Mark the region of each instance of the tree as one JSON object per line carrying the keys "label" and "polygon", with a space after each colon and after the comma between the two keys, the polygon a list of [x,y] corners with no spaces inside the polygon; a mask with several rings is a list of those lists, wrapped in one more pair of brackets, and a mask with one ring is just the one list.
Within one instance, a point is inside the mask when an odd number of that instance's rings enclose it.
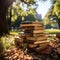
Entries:
{"label": "tree", "polygon": [[56,1],[55,5],[54,3],[54,8],[53,13],[54,13],[57,20],[57,22],[59,26],[60,29],[60,2],[58,1]]}
{"label": "tree", "polygon": [[50,24],[50,20],[52,16],[53,18],[53,10],[54,6],[52,6],[49,10],[45,16],[44,20],[43,18],[44,25]]}
{"label": "tree", "polygon": [[25,21],[35,21],[35,18],[33,14],[27,14],[29,15],[25,17]]}
{"label": "tree", "polygon": [[[57,21],[59,27],[60,29],[60,1],[58,0],[51,0],[52,4],[52,6],[49,10],[44,19],[44,23],[47,24],[48,24],[50,19],[52,18],[52,19]],[[47,22],[46,23],[46,21],[47,21]]]}

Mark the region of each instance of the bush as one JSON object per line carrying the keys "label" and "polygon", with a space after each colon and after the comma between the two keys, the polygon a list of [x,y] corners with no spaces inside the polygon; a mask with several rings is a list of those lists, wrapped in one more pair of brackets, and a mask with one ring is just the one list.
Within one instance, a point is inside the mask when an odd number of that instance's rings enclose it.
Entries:
{"label": "bush", "polygon": [[14,39],[14,37],[10,36],[4,36],[0,38],[0,51],[10,49],[14,47],[13,45]]}

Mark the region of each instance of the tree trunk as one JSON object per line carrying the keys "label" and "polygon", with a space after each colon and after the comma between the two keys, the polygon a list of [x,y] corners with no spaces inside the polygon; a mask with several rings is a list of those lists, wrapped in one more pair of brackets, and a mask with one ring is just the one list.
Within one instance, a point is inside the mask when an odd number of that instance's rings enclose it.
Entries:
{"label": "tree trunk", "polygon": [[9,17],[7,17],[8,25],[8,29],[11,30],[11,23],[12,11],[12,5],[10,8],[10,12],[7,12],[7,16],[11,16]]}
{"label": "tree trunk", "polygon": [[0,35],[7,34],[8,32],[8,24],[6,19],[6,15],[8,8],[15,0],[0,0]]}
{"label": "tree trunk", "polygon": [[8,32],[8,26],[6,18],[6,15],[7,9],[4,9],[4,11],[2,10],[0,14],[0,35],[7,34]]}

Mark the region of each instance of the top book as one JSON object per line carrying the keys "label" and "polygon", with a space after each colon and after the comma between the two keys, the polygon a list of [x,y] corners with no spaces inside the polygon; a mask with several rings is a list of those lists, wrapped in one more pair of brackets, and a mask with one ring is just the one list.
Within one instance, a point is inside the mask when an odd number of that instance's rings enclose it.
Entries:
{"label": "top book", "polygon": [[44,24],[42,22],[38,22],[32,21],[23,21],[25,22],[21,22],[21,24],[29,24],[33,23]]}
{"label": "top book", "polygon": [[37,26],[41,26],[39,27],[43,26],[43,23],[41,22],[22,22],[20,25],[20,27],[30,27],[33,26],[31,27]]}

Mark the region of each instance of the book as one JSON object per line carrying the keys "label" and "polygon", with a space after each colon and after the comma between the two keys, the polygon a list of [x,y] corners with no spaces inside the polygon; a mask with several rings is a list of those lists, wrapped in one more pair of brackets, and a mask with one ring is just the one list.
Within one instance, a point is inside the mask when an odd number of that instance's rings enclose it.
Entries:
{"label": "book", "polygon": [[23,21],[25,22],[21,22],[21,24],[44,24],[42,22],[38,22],[32,21]]}
{"label": "book", "polygon": [[33,37],[45,37],[45,34],[43,33],[35,33],[34,32]]}
{"label": "book", "polygon": [[45,37],[26,37],[27,40],[36,40],[34,41],[38,40],[40,41],[43,40],[41,41],[48,39]]}
{"label": "book", "polygon": [[20,27],[20,29],[29,30],[43,30],[45,29],[41,26],[33,26],[35,27],[31,26],[33,27],[29,26],[30,27],[26,26],[24,27]]}
{"label": "book", "polygon": [[30,27],[39,26],[40,27],[44,25],[41,24],[20,24],[20,27]]}
{"label": "book", "polygon": [[28,48],[33,48],[37,47],[37,45],[31,44],[27,45],[30,47]]}
{"label": "book", "polygon": [[33,43],[36,44],[40,44],[45,43],[49,43],[51,41],[46,40],[44,41],[38,41]]}
{"label": "book", "polygon": [[28,37],[45,37],[46,34],[42,33],[25,33],[25,36]]}
{"label": "book", "polygon": [[44,33],[44,31],[42,30],[33,30],[32,33]]}

